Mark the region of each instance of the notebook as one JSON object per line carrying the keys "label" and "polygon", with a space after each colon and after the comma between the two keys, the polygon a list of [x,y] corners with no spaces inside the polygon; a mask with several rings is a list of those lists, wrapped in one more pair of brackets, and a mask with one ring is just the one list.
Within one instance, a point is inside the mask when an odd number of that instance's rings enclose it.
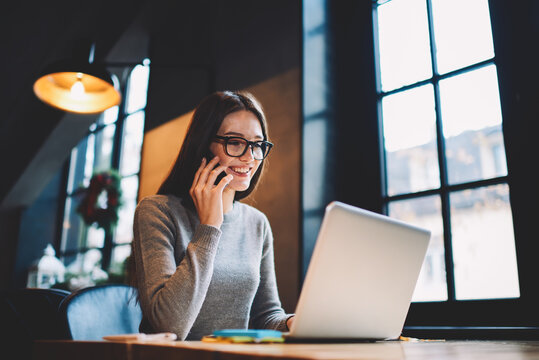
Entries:
{"label": "notebook", "polygon": [[326,208],[322,223],[302,288],[295,313],[295,319],[289,332],[284,334],[285,342],[321,342],[370,341],[399,339],[430,239],[429,231],[392,218],[339,202],[332,202]]}

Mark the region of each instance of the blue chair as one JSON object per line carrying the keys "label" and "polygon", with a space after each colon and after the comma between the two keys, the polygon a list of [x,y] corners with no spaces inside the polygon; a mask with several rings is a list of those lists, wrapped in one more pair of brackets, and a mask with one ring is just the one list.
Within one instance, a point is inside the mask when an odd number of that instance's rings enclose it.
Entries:
{"label": "blue chair", "polygon": [[30,359],[34,340],[51,340],[66,339],[67,337],[59,309],[60,304],[71,292],[58,289],[24,288],[0,291],[0,318],[2,322],[0,338],[3,351],[7,354],[15,354],[17,359]]}
{"label": "blue chair", "polygon": [[102,336],[111,335],[137,333],[142,317],[142,313],[136,298],[136,289],[130,286],[122,284],[108,284],[89,287],[74,292],[63,300],[60,307],[66,326],[69,338],[76,340],[102,340]]}

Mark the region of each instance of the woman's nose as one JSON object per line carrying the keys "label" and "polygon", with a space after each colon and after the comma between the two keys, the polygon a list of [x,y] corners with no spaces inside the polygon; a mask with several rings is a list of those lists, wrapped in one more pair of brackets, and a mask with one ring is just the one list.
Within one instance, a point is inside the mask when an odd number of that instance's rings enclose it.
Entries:
{"label": "woman's nose", "polygon": [[253,149],[253,145],[247,145],[248,147],[246,152],[239,158],[243,161],[249,161],[254,160]]}

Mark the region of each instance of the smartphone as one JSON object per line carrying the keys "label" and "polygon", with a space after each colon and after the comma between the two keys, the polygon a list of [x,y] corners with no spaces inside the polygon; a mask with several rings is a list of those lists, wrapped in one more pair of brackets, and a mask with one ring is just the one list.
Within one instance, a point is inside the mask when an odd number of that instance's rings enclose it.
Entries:
{"label": "smartphone", "polygon": [[[216,185],[227,175],[225,171],[222,171],[217,177],[215,182],[214,185]],[[215,156],[214,154],[209,151],[208,151],[205,156],[208,164]],[[218,163],[215,167],[219,166],[219,163]]]}

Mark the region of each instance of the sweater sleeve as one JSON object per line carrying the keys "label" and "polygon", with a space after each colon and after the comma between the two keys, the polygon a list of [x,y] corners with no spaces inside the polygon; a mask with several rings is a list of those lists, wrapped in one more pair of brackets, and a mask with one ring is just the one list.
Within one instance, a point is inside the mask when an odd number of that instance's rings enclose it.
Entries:
{"label": "sweater sleeve", "polygon": [[186,338],[196,319],[204,301],[213,271],[213,263],[217,249],[221,231],[214,227],[206,225],[197,225],[191,240],[183,242],[188,244],[180,261],[176,265],[175,254],[175,247],[179,242],[176,237],[179,232],[169,208],[158,202],[150,199],[145,199],[140,202],[135,212],[133,249],[134,251],[139,297],[143,314],[155,332],[173,332],[182,340]]}
{"label": "sweater sleeve", "polygon": [[260,283],[256,294],[253,303],[250,316],[250,327],[257,329],[273,329],[283,331],[289,330],[286,324],[287,319],[294,314],[286,314],[282,308],[278,293],[274,264],[273,241],[273,235],[268,220],[264,216],[264,241],[260,269]]}

